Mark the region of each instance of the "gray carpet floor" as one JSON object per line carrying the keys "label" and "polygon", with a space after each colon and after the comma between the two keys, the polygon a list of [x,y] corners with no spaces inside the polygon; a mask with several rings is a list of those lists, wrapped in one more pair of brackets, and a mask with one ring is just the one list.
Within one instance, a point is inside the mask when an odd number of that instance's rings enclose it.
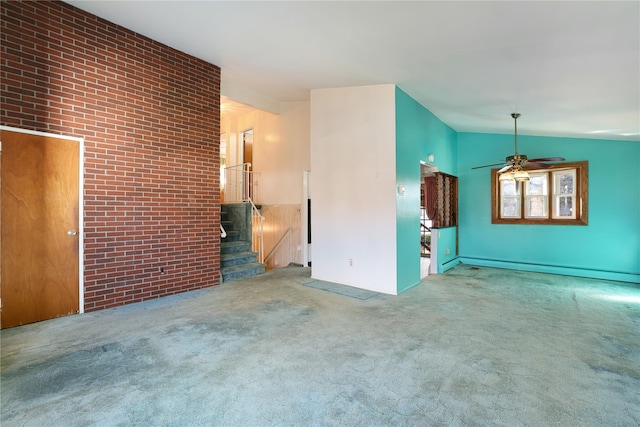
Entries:
{"label": "gray carpet floor", "polygon": [[15,426],[579,426],[640,426],[640,289],[639,285],[459,265],[447,274],[427,277],[420,285],[398,296],[378,294],[366,299],[304,285],[312,282],[309,268],[293,267],[270,271],[263,275],[211,288],[104,311],[61,318],[1,331],[1,426]]}

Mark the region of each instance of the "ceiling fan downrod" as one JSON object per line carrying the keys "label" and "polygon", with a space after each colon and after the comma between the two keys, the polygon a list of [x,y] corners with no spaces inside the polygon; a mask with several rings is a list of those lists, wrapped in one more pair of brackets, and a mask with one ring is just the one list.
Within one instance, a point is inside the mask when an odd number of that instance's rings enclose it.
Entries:
{"label": "ceiling fan downrod", "polygon": [[514,132],[515,152],[515,156],[514,156],[517,160],[518,156],[518,148],[517,129],[517,119],[522,115],[519,113],[512,113],[511,115],[514,120]]}

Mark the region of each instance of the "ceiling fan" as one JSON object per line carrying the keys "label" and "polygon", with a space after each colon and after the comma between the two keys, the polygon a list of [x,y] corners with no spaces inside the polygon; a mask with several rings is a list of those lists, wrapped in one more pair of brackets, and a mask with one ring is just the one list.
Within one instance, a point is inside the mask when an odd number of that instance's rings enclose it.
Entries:
{"label": "ceiling fan", "polygon": [[517,120],[520,116],[519,112],[510,114],[514,120],[514,126],[515,130],[514,134],[515,150],[515,154],[510,156],[506,157],[505,162],[501,163],[480,166],[471,168],[473,169],[486,168],[484,167],[504,166],[496,172],[500,175],[499,181],[503,181],[529,181],[529,176],[524,167],[527,166],[540,169],[548,168],[551,165],[541,162],[547,162],[564,161],[565,159],[561,157],[553,157],[530,159],[525,155],[518,153],[517,128]]}

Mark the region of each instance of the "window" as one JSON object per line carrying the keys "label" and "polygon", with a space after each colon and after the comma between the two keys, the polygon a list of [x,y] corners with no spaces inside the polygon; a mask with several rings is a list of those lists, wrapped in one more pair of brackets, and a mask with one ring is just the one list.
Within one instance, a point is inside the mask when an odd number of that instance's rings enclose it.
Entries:
{"label": "window", "polygon": [[588,161],[555,164],[546,169],[533,169],[525,168],[529,175],[529,181],[522,182],[512,181],[499,181],[496,169],[492,170],[492,223],[507,224],[543,224],[588,225]]}
{"label": "window", "polygon": [[553,172],[552,175],[554,190],[553,208],[552,219],[576,219],[576,213],[574,209],[576,197],[576,169]]}

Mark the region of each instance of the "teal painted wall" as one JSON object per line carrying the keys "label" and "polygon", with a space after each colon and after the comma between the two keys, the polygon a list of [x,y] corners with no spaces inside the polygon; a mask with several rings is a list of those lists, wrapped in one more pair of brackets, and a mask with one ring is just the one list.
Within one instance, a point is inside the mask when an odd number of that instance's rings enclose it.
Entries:
{"label": "teal painted wall", "polygon": [[568,161],[589,161],[589,224],[585,226],[560,226],[491,224],[490,185],[490,168],[471,170],[474,166],[499,162],[513,151],[513,135],[459,133],[457,137],[459,190],[459,237],[460,259],[464,262],[480,265],[637,282],[640,275],[640,148],[639,142],[586,139],[518,136],[519,151],[531,157],[562,156]]}
{"label": "teal painted wall", "polygon": [[[420,161],[427,161],[427,156],[432,153],[435,157],[435,165],[443,172],[456,175],[457,155],[456,133],[429,111],[399,88],[396,87],[396,180],[397,284],[398,293],[418,284],[420,280],[420,245],[419,226],[420,204]],[[406,194],[400,195],[397,191],[397,185],[404,185]],[[452,232],[446,231],[447,236]],[[453,239],[455,243],[455,231]]]}
{"label": "teal painted wall", "polygon": [[[437,254],[438,265],[437,268],[437,273],[441,274],[459,263],[459,258],[456,254],[456,227],[446,227],[448,228],[434,229],[432,233],[438,233]],[[449,253],[447,255],[447,249],[449,249]]]}

